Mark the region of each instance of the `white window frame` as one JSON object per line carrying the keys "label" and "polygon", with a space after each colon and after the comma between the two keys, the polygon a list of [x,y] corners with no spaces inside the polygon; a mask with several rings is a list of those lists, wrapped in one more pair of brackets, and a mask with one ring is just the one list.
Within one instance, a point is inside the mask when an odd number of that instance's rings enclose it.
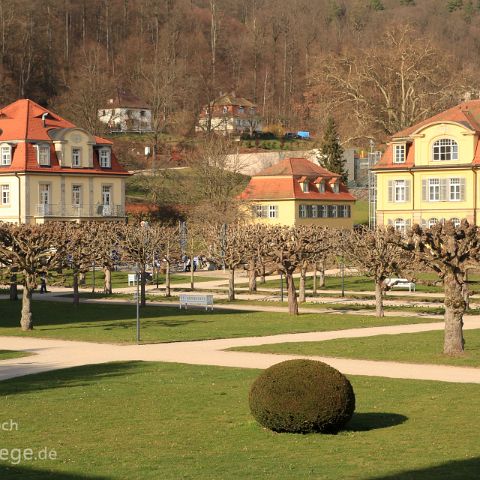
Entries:
{"label": "white window frame", "polygon": [[111,168],[111,152],[110,148],[102,148],[100,149],[99,150],[99,164],[101,168]]}
{"label": "white window frame", "polygon": [[451,218],[450,220],[453,224],[455,228],[458,228],[460,226],[461,222],[462,221],[458,218],[454,217],[455,218]]}
{"label": "white window frame", "polygon": [[406,232],[406,228],[407,224],[406,225],[406,220],[402,218],[398,218],[393,221],[394,228],[395,230],[403,233]]}
{"label": "white window frame", "polygon": [[433,217],[428,220],[427,223],[428,228],[431,228],[439,222],[439,220],[438,219]]}
{"label": "white window frame", "polygon": [[307,218],[307,206],[303,204],[302,203],[299,207],[299,217],[302,218]]}
{"label": "white window frame", "polygon": [[450,201],[460,201],[462,200],[461,183],[461,179],[459,178],[450,178],[449,181],[449,191],[448,195]]}
{"label": "white window frame", "polygon": [[45,143],[41,143],[43,144],[38,144],[36,145],[37,155],[37,162],[39,166],[49,166],[51,165],[50,156],[50,145]]}
{"label": "white window frame", "polygon": [[[82,163],[82,149],[79,147],[72,147],[72,168],[77,168],[81,167]],[[74,160],[78,157],[78,161]],[[76,152],[78,152],[78,156],[77,157]]]}
{"label": "white window frame", "polygon": [[393,163],[397,164],[401,163],[405,163],[406,159],[406,145],[404,144],[395,144],[394,146],[393,159]]}
{"label": "white window frame", "polygon": [[82,203],[82,193],[83,195],[82,189],[82,185],[81,185],[76,184],[72,185],[72,206],[75,207],[81,207]]}
{"label": "white window frame", "polygon": [[325,193],[325,184],[323,181],[317,184],[319,193]]}
{"label": "white window frame", "polygon": [[313,205],[311,206],[312,218],[319,218],[319,206],[317,205]]}
{"label": "white window frame", "polygon": [[437,161],[445,161],[458,160],[458,143],[454,140],[450,138],[442,138],[437,140],[433,143],[432,150],[432,160],[436,162]]}
{"label": "white window frame", "polygon": [[268,218],[277,218],[278,216],[278,206],[274,205],[269,205],[268,208]]}
{"label": "white window frame", "polygon": [[308,180],[304,180],[301,185],[302,191],[304,193],[309,193],[309,184]]}
{"label": "white window frame", "polygon": [[336,183],[332,184],[331,185],[333,193],[339,193],[339,186],[337,181]]}
{"label": "white window frame", "polygon": [[430,178],[432,179],[428,179],[428,193],[427,197],[429,202],[435,202],[440,201],[441,197],[440,186],[440,179],[438,178]]}
{"label": "white window frame", "polygon": [[7,166],[11,165],[12,161],[12,146],[7,144],[2,144],[0,147],[0,165],[3,166]]}
{"label": "white window frame", "polygon": [[8,184],[2,184],[4,185],[0,185],[0,201],[2,206],[9,206],[10,204],[10,185]]}
{"label": "white window frame", "polygon": [[406,202],[406,188],[407,190],[406,180],[395,180],[394,183],[394,201],[395,203],[399,203]]}

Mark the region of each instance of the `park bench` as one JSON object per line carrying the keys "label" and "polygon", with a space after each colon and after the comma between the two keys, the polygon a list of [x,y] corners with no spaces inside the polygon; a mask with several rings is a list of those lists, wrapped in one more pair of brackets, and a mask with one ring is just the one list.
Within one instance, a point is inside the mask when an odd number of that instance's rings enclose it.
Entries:
{"label": "park bench", "polygon": [[184,306],[186,310],[188,306],[205,306],[205,311],[210,307],[213,312],[213,295],[209,294],[200,295],[186,294],[179,294],[179,304],[180,310]]}
{"label": "park bench", "polygon": [[408,289],[410,293],[411,291],[415,292],[416,290],[416,285],[414,282],[410,282],[408,279],[400,278],[388,278],[385,280],[385,284],[392,289]]}

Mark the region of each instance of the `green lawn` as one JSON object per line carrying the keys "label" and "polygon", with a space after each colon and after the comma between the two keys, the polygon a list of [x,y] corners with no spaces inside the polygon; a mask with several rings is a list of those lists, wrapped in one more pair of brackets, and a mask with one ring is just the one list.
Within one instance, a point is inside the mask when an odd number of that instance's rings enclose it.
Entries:
{"label": "green lawn", "polygon": [[22,352],[7,350],[0,350],[0,361],[3,360],[14,358],[18,358],[27,356],[31,355],[27,352]]}
{"label": "green lawn", "polygon": [[[344,287],[346,291],[369,291],[373,292],[375,288],[372,279],[364,276],[345,276],[344,281]],[[436,277],[432,274],[427,273],[418,275],[419,279],[416,285],[417,292],[434,293],[443,293],[443,287],[435,285],[423,285],[419,281],[434,281]],[[320,289],[333,290],[341,290],[342,284],[342,277],[326,277],[326,286]],[[471,291],[480,291],[480,275],[475,275],[471,275],[469,284]],[[280,280],[267,280],[267,282],[258,284],[258,289],[267,288],[280,288]],[[310,274],[306,281],[306,289],[313,289],[313,278]],[[299,278],[295,278],[295,283],[298,289],[299,283]],[[399,291],[403,292],[405,291],[396,289],[392,291]],[[286,289],[286,284],[284,279],[284,286]],[[242,284],[242,286],[248,286],[248,284]]]}
{"label": "green lawn", "polygon": [[[296,317],[283,313],[216,310],[207,312],[200,309],[180,310],[176,307],[162,307],[148,306],[141,310],[142,339],[146,342],[160,342],[271,335],[272,334],[333,330],[360,327],[428,322],[433,320],[419,317],[389,317],[380,319],[370,316],[306,313]],[[22,332],[19,328],[20,302],[0,301],[0,335],[21,335],[101,342],[128,343],[135,339],[135,319],[136,309],[134,305],[84,304],[74,307],[68,302],[33,301],[33,308],[35,329],[31,332]]]}
{"label": "green lawn", "polygon": [[253,347],[240,347],[233,350],[252,351],[266,353],[311,355],[360,359],[395,361],[413,363],[442,364],[460,366],[467,366],[480,367],[480,330],[465,330],[464,335],[466,342],[464,355],[459,357],[447,357],[442,354],[443,344],[443,331],[436,331],[394,335],[383,335],[371,337],[344,339],[338,339],[319,342],[306,342],[286,343],[271,345],[264,345]]}
{"label": "green lawn", "polygon": [[[73,278],[70,271],[64,271],[61,275],[54,272],[50,273],[47,279],[47,283],[54,284],[62,284],[71,288],[73,284]],[[131,272],[123,271],[116,271],[112,272],[112,289],[128,287],[128,273],[134,273],[133,269]],[[171,284],[190,283],[190,273],[171,274]],[[103,288],[104,274],[102,270],[96,270],[95,275],[95,282],[96,288],[100,290]],[[218,277],[211,277],[204,275],[203,276],[199,270],[198,275],[196,272],[194,279],[195,283],[199,283],[209,281],[216,280]],[[86,274],[85,281],[85,287],[91,288],[93,284],[94,276],[91,271]],[[165,282],[165,275],[158,275],[158,281],[160,286],[163,286]],[[156,285],[157,279],[155,274],[151,285]]]}
{"label": "green lawn", "polygon": [[357,200],[354,205],[352,209],[352,217],[354,225],[359,224],[368,225],[369,221],[369,215],[368,200]]}
{"label": "green lawn", "polygon": [[209,480],[239,479],[392,480],[463,480],[477,478],[480,470],[480,446],[476,411],[480,410],[480,385],[358,377],[350,377],[356,396],[356,412],[346,430],[336,435],[307,434],[278,434],[261,428],[251,417],[248,407],[248,390],[259,371],[231,368],[136,362],[90,366],[33,375],[0,383],[0,419],[14,419],[19,430],[1,432],[1,446],[10,456],[13,448],[30,448],[35,452],[44,449],[56,452],[57,460],[27,461],[14,465],[7,461],[0,463],[0,478],[24,480],[38,479],[51,480],[107,479],[152,480],[204,479]]}

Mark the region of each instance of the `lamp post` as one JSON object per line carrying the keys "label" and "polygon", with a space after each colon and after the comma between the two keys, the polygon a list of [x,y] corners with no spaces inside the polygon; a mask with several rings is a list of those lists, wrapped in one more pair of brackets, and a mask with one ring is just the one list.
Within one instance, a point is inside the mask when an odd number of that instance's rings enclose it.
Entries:
{"label": "lamp post", "polygon": [[344,257],[342,254],[341,265],[341,276],[342,280],[341,285],[341,296],[342,298],[345,297],[345,286],[344,282],[345,272],[345,262]]}
{"label": "lamp post", "polygon": [[141,275],[141,271],[140,266],[137,262],[136,275],[136,295],[135,293],[136,301],[136,341],[138,345],[140,342],[140,294],[139,290]]}

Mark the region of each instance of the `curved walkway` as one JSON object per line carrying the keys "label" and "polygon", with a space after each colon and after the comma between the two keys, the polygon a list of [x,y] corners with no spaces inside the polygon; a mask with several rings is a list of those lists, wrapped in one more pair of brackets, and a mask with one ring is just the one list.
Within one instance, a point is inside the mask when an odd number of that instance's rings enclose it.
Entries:
{"label": "curved walkway", "polygon": [[[118,345],[19,337],[0,337],[0,349],[26,351],[36,355],[0,361],[0,380],[36,373],[77,366],[118,361],[155,361],[248,368],[266,368],[281,361],[294,358],[310,358],[324,361],[346,374],[409,379],[434,380],[438,381],[480,384],[480,368],[461,367],[347,359],[225,351],[232,347],[291,342],[318,341],[340,338],[355,338],[388,334],[397,334],[441,330],[445,327],[442,321],[437,323],[360,328],[338,331],[285,334],[269,336],[140,345]],[[480,316],[467,318],[464,329],[480,329]]]}

